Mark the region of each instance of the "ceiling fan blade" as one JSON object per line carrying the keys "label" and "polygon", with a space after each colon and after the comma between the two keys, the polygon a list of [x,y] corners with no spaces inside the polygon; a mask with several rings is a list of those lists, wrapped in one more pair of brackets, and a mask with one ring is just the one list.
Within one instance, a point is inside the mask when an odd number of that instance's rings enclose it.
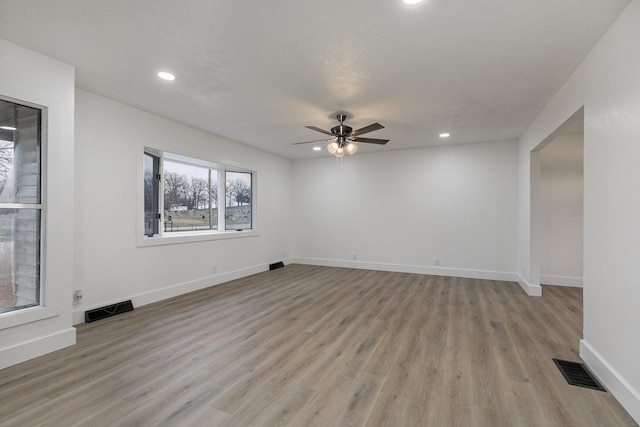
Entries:
{"label": "ceiling fan blade", "polygon": [[376,144],[383,145],[389,142],[389,140],[372,138],[364,138],[356,137],[355,140],[356,142],[371,143]]}
{"label": "ceiling fan blade", "polygon": [[291,145],[297,145],[310,143],[319,142],[326,142],[331,140],[329,139],[319,139],[321,140],[316,140],[301,142],[294,143]]}
{"label": "ceiling fan blade", "polygon": [[353,136],[357,136],[360,135],[377,130],[385,128],[384,127],[384,126],[378,123],[374,123],[374,124],[369,125],[354,131],[352,133]]}
{"label": "ceiling fan blade", "polygon": [[328,135],[332,136],[334,135],[330,132],[319,128],[314,126],[305,126],[306,128],[314,130]]}

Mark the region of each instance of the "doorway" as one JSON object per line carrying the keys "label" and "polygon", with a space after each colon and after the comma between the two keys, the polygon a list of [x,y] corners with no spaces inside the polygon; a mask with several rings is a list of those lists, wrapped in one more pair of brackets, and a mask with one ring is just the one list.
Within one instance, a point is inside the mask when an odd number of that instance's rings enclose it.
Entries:
{"label": "doorway", "polygon": [[532,273],[539,277],[541,285],[552,285],[582,287],[583,255],[583,190],[584,174],[583,170],[584,128],[584,111],[582,107],[531,152],[531,237],[531,246],[532,256],[537,262],[531,265]]}

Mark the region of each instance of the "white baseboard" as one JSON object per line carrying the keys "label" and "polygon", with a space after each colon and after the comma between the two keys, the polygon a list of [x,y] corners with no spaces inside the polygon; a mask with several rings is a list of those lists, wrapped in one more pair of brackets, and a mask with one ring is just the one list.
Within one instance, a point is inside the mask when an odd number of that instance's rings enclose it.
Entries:
{"label": "white baseboard", "polygon": [[640,393],[631,386],[606,360],[602,358],[598,352],[583,339],[580,342],[580,356],[586,363],[589,368],[598,378],[609,391],[613,395],[636,422],[640,424]]}
{"label": "white baseboard", "polygon": [[[528,295],[535,296],[541,296],[541,286],[523,286],[524,279],[514,272],[505,272],[484,270],[458,269],[443,267],[383,263],[327,259],[294,257],[284,259],[285,264],[295,263],[300,264],[362,269],[457,277],[518,282]],[[121,298],[116,301],[106,301],[90,306],[78,306],[73,313],[73,325],[84,323],[84,312],[93,309],[117,303],[126,300],[131,299],[135,308],[187,293],[206,288],[268,270],[268,264],[261,264],[255,266],[215,275],[143,293]]]}
{"label": "white baseboard", "polygon": [[138,307],[209,287],[265,271],[269,269],[269,264],[261,264],[237,270],[218,274],[187,282],[155,290],[129,296],[121,298],[116,301],[106,301],[96,305],[88,306],[81,306],[75,309],[73,313],[73,325],[84,323],[85,319],[84,317],[85,311],[113,304],[131,299],[134,307]]}
{"label": "white baseboard", "polygon": [[458,269],[435,266],[428,266],[397,264],[357,261],[312,258],[296,257],[292,257],[287,260],[290,263],[359,269],[421,274],[469,278],[492,280],[509,281],[517,281],[517,273],[482,270]]}
{"label": "white baseboard", "polygon": [[8,348],[0,349],[0,369],[2,369],[61,349],[76,344],[76,328],[70,328],[62,331],[20,344]]}
{"label": "white baseboard", "polygon": [[540,275],[541,284],[546,285],[558,286],[575,287],[583,287],[583,277],[567,276]]}
{"label": "white baseboard", "polygon": [[541,297],[542,295],[542,287],[539,285],[533,285],[526,281],[522,276],[518,274],[517,278],[517,282],[528,296],[534,296]]}

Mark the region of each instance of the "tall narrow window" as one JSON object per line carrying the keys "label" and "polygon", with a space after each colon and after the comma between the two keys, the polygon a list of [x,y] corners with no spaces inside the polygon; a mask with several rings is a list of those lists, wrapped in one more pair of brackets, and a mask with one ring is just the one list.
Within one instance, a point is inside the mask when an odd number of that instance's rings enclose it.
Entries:
{"label": "tall narrow window", "polygon": [[158,225],[160,220],[159,215],[158,203],[159,185],[160,176],[159,171],[159,158],[146,152],[144,155],[144,213],[145,235],[151,237],[158,234]]}
{"label": "tall narrow window", "polygon": [[243,230],[252,228],[252,174],[244,172],[228,172],[226,174],[226,197],[225,228],[228,230]]}
{"label": "tall narrow window", "polygon": [[218,230],[218,171],[214,169],[209,169],[209,183],[208,187],[210,204],[210,212],[211,230]]}
{"label": "tall narrow window", "polygon": [[41,110],[7,101],[0,100],[0,313],[39,305],[41,294],[40,268],[41,256],[41,215],[42,211],[41,194]]}

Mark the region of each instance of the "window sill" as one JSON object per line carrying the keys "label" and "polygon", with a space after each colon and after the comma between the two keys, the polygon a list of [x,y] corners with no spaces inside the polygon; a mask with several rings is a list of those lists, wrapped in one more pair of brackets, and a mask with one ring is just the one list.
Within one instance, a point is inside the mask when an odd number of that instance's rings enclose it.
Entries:
{"label": "window sill", "polygon": [[137,239],[137,247],[142,247],[164,245],[178,244],[196,242],[218,240],[251,237],[259,236],[257,230],[244,230],[240,231],[230,230],[228,231],[186,232],[182,232],[151,237],[142,236]]}
{"label": "window sill", "polygon": [[0,314],[0,330],[9,328],[53,317],[60,314],[44,306],[35,306],[33,307],[25,308],[7,312]]}

